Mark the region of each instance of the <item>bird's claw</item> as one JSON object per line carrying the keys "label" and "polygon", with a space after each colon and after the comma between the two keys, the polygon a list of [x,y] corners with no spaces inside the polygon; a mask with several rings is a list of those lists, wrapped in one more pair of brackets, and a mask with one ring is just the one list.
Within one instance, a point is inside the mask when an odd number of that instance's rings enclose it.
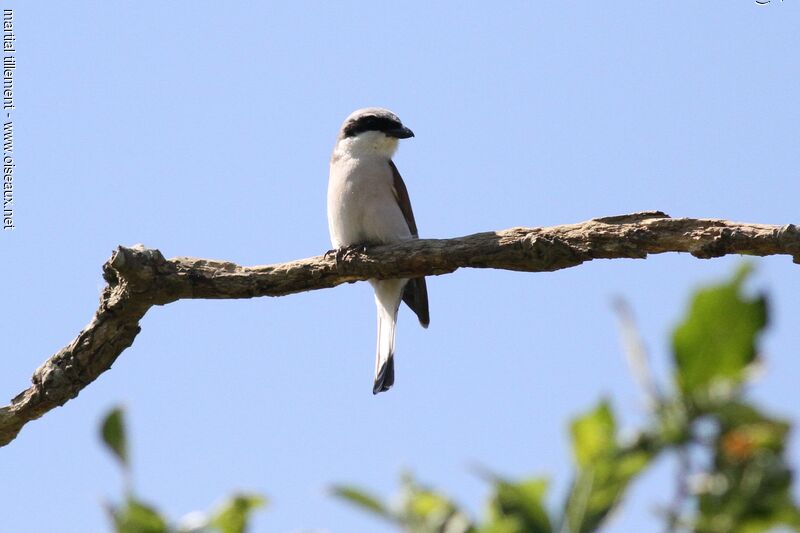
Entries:
{"label": "bird's claw", "polygon": [[337,265],[351,256],[357,253],[366,253],[367,249],[367,245],[363,243],[352,245],[329,250],[324,255],[325,258],[334,257]]}

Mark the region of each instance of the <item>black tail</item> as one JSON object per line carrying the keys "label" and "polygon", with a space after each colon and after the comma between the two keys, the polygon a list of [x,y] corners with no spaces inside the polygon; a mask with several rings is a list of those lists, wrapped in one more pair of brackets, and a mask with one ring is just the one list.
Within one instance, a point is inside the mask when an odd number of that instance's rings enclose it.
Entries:
{"label": "black tail", "polygon": [[421,278],[413,278],[409,280],[404,289],[403,296],[403,300],[408,306],[417,316],[421,325],[426,329],[430,322],[428,298],[426,283],[425,278]]}
{"label": "black tail", "polygon": [[387,391],[391,388],[394,382],[394,367],[393,354],[389,356],[386,362],[379,371],[375,379],[373,387],[373,395]]}

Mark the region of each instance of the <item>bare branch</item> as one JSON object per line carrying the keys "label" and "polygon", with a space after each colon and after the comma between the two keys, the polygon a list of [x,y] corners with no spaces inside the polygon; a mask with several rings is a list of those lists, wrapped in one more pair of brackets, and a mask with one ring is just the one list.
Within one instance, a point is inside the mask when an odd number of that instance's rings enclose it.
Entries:
{"label": "bare branch", "polygon": [[0,446],[10,443],[26,423],[67,402],[112,365],[121,352],[130,346],[140,330],[139,321],[151,307],[189,298],[226,299],[276,296],[333,287],[343,283],[374,278],[414,277],[447,274],[464,267],[502,269],[533,272],[552,271],[572,267],[593,259],[644,258],[649,254],[669,252],[687,252],[698,258],[710,258],[733,254],[762,256],[782,254],[792,256],[795,263],[800,263],[800,231],[793,225],[780,226],[742,223],[710,219],[673,219],[658,211],[594,219],[583,223],[545,228],[517,228],[450,239],[427,239],[371,248],[367,254],[354,253],[338,265],[333,257],[321,256],[268,266],[242,267],[229,262],[191,258],[165,259],[158,250],[119,247],[103,267],[104,277],[108,284],[102,294],[99,308],[91,321],[72,342],[43,363],[34,373],[31,386],[13,399],[11,404],[0,408]]}

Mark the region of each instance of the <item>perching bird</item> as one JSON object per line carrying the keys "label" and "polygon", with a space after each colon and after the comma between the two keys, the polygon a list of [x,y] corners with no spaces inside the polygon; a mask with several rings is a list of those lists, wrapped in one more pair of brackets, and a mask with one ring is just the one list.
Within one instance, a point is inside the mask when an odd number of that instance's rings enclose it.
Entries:
{"label": "perching bird", "polygon": [[[387,109],[373,107],[356,110],[343,122],[331,159],[327,203],[329,229],[333,248],[337,250],[337,258],[343,250],[371,245],[384,244],[418,238],[418,233],[406,187],[392,159],[398,145],[398,139],[413,137],[413,132],[402,124],[399,118]],[[428,299],[425,277],[412,279],[370,280],[375,292],[378,320],[377,347],[373,394],[388,390],[394,383],[394,352],[396,320],[401,299],[414,311],[423,327],[427,328],[429,323]]]}

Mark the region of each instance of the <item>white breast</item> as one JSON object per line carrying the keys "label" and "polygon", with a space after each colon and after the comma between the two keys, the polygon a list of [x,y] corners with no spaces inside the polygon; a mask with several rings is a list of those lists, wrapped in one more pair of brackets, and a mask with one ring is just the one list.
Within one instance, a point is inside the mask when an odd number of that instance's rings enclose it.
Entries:
{"label": "white breast", "polygon": [[388,243],[411,238],[411,233],[400,209],[393,188],[394,177],[386,156],[378,153],[362,153],[354,154],[350,151],[335,151],[331,162],[328,192],[328,218],[331,241],[334,248],[363,243]]}

